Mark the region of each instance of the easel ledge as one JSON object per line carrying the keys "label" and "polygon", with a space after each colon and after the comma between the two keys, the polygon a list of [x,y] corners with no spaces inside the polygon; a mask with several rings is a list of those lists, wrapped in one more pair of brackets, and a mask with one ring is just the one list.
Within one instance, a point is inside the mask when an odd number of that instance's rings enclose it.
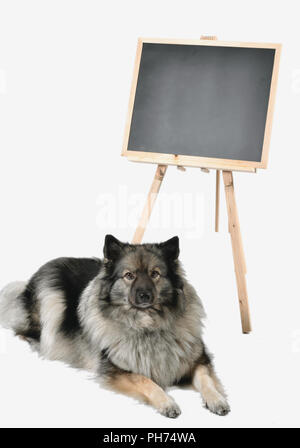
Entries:
{"label": "easel ledge", "polygon": [[181,166],[195,168],[203,168],[215,170],[220,170],[239,171],[251,173],[256,173],[257,169],[254,167],[245,166],[233,163],[232,165],[227,163],[225,164],[213,162],[212,159],[202,160],[198,157],[180,156],[170,156],[162,154],[155,154],[155,162],[150,154],[144,153],[139,152],[137,155],[132,154],[134,151],[127,151],[127,154],[121,154],[124,156],[130,161],[134,162],[155,164],[166,165],[171,165],[181,167]]}

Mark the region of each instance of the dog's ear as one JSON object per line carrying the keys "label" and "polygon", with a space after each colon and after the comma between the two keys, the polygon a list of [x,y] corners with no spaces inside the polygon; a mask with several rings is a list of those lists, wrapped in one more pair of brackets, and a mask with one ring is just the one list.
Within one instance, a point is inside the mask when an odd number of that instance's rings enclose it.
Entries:
{"label": "dog's ear", "polygon": [[103,248],[104,256],[107,260],[116,261],[120,256],[125,244],[121,242],[113,236],[111,235],[106,235],[105,239],[104,250]]}
{"label": "dog's ear", "polygon": [[176,260],[179,256],[180,251],[179,246],[179,240],[178,236],[176,236],[164,242],[159,244],[159,248],[162,250],[165,257],[170,260]]}

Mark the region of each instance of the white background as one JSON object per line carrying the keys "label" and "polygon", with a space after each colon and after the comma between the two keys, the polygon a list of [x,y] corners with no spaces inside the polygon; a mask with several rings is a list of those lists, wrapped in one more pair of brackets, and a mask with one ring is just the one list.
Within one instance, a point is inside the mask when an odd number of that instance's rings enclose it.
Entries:
{"label": "white background", "polygon": [[[178,223],[171,213],[167,225],[161,225],[159,202],[145,238],[149,241],[159,241],[177,234],[181,237],[181,257],[189,278],[201,295],[208,315],[205,338],[210,349],[215,355],[216,368],[228,391],[233,412],[226,418],[217,417],[202,408],[200,397],[193,391],[171,390],[182,410],[182,415],[176,420],[167,420],[149,408],[130,399],[101,389],[82,372],[78,372],[58,363],[42,361],[8,331],[0,330],[0,425],[4,427],[76,426],[83,427],[260,427],[299,426],[300,370],[299,223],[299,115],[300,93],[299,25],[298,2],[250,1],[195,1],[159,0],[119,1],[29,0],[25,1],[1,0],[0,8],[0,287],[15,279],[27,279],[44,262],[58,256],[102,256],[103,236],[109,232],[124,240],[131,240],[135,219],[128,223],[118,215],[124,192],[130,199],[137,193],[145,197],[154,174],[155,166],[130,163],[120,155],[137,40],[138,36],[151,37],[197,38],[204,34],[216,34],[221,40],[282,42],[283,48],[268,170],[253,174],[235,174],[237,196],[248,267],[248,285],[254,332],[244,337],[241,332],[231,249],[227,226],[223,190],[221,206],[221,233],[214,234],[214,173],[204,174],[197,169],[189,169],[184,174],[170,166],[161,192],[167,198],[175,194],[179,201],[190,196],[199,213],[194,225],[199,231],[191,234],[187,223]],[[109,200],[111,222],[107,223],[103,217],[103,204]]]}

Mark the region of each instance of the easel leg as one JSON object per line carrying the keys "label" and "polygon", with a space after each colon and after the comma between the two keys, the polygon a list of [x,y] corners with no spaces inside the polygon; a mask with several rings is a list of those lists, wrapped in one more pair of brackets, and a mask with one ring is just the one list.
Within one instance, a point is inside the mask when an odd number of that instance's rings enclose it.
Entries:
{"label": "easel leg", "polygon": [[148,194],[147,200],[142,213],[139,223],[133,238],[132,244],[140,244],[143,238],[147,224],[149,220],[156,200],[163,180],[168,166],[162,165],[158,165],[152,185]]}
{"label": "easel leg", "polygon": [[223,171],[223,176],[225,191],[230,232],[232,245],[235,270],[238,292],[241,316],[243,333],[247,333],[251,332],[250,312],[249,311],[246,277],[246,270],[244,254],[240,230],[240,227],[234,190],[233,175],[231,171]]}

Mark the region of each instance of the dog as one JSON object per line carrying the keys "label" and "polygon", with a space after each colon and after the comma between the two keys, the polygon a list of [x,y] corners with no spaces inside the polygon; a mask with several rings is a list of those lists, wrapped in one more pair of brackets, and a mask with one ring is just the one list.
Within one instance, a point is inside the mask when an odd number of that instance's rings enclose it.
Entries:
{"label": "dog", "polygon": [[149,404],[165,417],[176,418],[181,414],[179,406],[165,391],[169,387],[185,383],[193,386],[201,395],[205,406],[212,412],[222,416],[228,414],[230,409],[224,389],[215,373],[213,365],[202,338],[204,310],[196,291],[188,282],[179,259],[179,240],[177,236],[163,243],[135,245],[121,242],[110,234],[105,239],[103,259],[89,259],[61,258],[51,261],[40,268],[28,282],[16,282],[8,285],[0,292],[0,323],[31,343],[42,357],[51,360],[60,360],[74,367],[93,372],[100,384]]}

